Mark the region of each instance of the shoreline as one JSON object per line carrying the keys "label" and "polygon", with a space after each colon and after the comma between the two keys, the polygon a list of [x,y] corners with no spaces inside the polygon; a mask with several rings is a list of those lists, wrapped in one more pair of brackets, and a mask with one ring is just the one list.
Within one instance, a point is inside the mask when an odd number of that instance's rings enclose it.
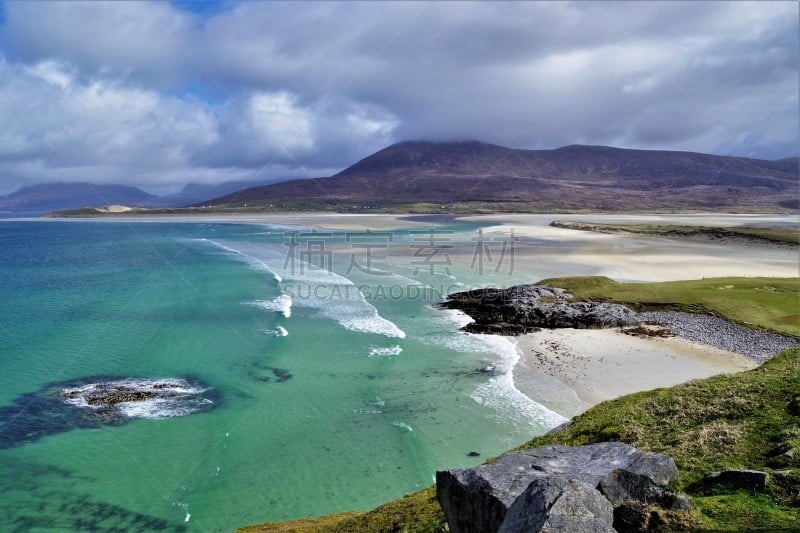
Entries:
{"label": "shoreline", "polygon": [[735,373],[758,367],[757,363],[743,355],[678,337],[658,338],[643,338],[625,334],[616,329],[579,329],[563,328],[547,330],[515,336],[520,357],[513,369],[512,374],[516,388],[534,401],[569,418],[577,415],[601,402],[629,394],[670,386],[715,375]]}

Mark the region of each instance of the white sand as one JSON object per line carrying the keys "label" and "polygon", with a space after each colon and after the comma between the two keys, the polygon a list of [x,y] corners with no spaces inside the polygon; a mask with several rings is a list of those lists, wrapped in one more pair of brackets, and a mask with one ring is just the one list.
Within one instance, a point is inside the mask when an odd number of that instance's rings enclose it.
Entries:
{"label": "white sand", "polygon": [[665,281],[730,276],[760,276],[793,277],[800,275],[800,257],[797,250],[746,243],[683,240],[671,238],[599,233],[549,227],[552,220],[578,220],[608,223],[643,223],[733,226],[748,224],[760,224],[781,227],[797,227],[798,217],[788,215],[529,215],[490,215],[479,217],[465,217],[469,220],[499,223],[484,230],[488,234],[494,232],[507,234],[512,227],[516,235],[558,243],[570,243],[569,249],[551,249],[547,245],[537,249],[519,251],[517,263],[523,269],[526,265],[551,266],[550,271],[559,276],[582,275],[600,275],[623,281]]}
{"label": "white sand", "polygon": [[614,330],[592,330],[558,329],[546,330],[517,337],[521,357],[514,370],[514,377],[517,388],[532,399],[565,416],[573,416],[600,402],[636,392],[672,386],[691,380],[724,373],[733,373],[753,368],[758,365],[743,356],[685,340],[679,337],[665,338],[643,338],[626,335]]}
{"label": "white sand", "polygon": [[190,222],[251,224],[308,227],[336,230],[358,230],[373,229],[377,230],[416,227],[428,227],[435,224],[415,220],[411,218],[418,215],[374,214],[303,213],[245,214],[220,213],[214,214],[205,214],[199,212],[195,214],[185,214],[118,216],[106,218],[22,218],[9,220],[43,221],[61,220],[72,221],[113,222],[117,221],[134,222]]}

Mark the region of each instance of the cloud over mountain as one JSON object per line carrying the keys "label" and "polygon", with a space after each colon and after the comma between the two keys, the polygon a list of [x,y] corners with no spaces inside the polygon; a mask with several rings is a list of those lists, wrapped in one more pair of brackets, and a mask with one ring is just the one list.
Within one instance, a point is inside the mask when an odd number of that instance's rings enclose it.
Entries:
{"label": "cloud over mountain", "polygon": [[40,181],[126,182],[160,194],[177,190],[183,183],[331,174],[355,160],[400,139],[477,139],[513,147],[544,148],[580,143],[639,148],[677,149],[766,158],[795,156],[798,144],[798,4],[789,2],[539,3],[275,3],[271,2],[225,3],[199,14],[176,4],[156,2],[13,2],[4,4],[0,40],[0,194]]}

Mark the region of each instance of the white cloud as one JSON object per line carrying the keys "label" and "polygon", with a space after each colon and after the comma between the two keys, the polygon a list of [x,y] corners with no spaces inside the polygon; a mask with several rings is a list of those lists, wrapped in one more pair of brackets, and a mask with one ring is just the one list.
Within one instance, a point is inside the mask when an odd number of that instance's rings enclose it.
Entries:
{"label": "white cloud", "polygon": [[310,150],[313,146],[312,116],[309,110],[297,106],[297,97],[287,92],[283,91],[276,93],[268,93],[262,92],[251,95],[249,99],[249,119],[258,142],[275,151],[282,151],[289,154],[300,153]]}
{"label": "white cloud", "polygon": [[206,17],[184,12],[167,2],[13,2],[5,5],[6,18],[0,33],[0,139],[0,194],[17,182],[75,176],[167,188],[193,176],[203,180],[273,177],[274,173],[323,175],[402,139],[472,138],[519,147],[546,148],[579,142],[781,157],[796,153],[798,102],[798,4],[789,2],[533,3],[240,3]]}

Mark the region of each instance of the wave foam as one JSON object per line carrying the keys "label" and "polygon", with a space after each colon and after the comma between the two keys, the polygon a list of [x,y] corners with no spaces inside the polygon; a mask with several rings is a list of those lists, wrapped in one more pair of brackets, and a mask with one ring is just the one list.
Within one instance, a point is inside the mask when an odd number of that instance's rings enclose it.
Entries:
{"label": "wave foam", "polygon": [[398,355],[404,350],[398,345],[390,347],[374,347],[370,350],[369,357],[389,357]]}
{"label": "wave foam", "polygon": [[269,300],[258,300],[250,302],[246,302],[247,305],[252,305],[259,308],[270,311],[280,312],[284,317],[288,318],[291,316],[292,304],[292,297],[287,294],[282,294]]}
{"label": "wave foam", "polygon": [[265,262],[258,258],[213,240],[205,238],[201,238],[200,241],[206,242],[226,251],[241,258],[250,265],[259,269],[264,270],[271,274],[278,283],[282,282],[282,277]]}
{"label": "wave foam", "polygon": [[347,329],[358,332],[379,334],[390,337],[405,338],[406,333],[395,324],[380,315],[377,309],[367,301],[364,295],[352,281],[327,270],[311,267],[306,267],[303,272],[287,275],[288,281],[282,284],[282,289],[293,297],[293,302],[297,305],[316,309],[323,315],[338,322]]}
{"label": "wave foam", "polygon": [[279,325],[273,330],[261,330],[266,334],[275,337],[285,337],[289,335],[288,331],[284,328]]}
{"label": "wave foam", "polygon": [[128,379],[88,384],[74,388],[62,389],[62,395],[65,403],[82,408],[90,408],[97,411],[112,410],[128,418],[160,419],[184,416],[207,408],[214,402],[200,395],[210,389],[196,386],[183,379],[166,379],[146,380],[129,378]]}
{"label": "wave foam", "polygon": [[516,388],[513,377],[513,370],[520,357],[516,343],[504,337],[494,335],[474,334],[467,334],[471,337],[477,338],[485,344],[490,352],[499,355],[500,359],[495,364],[495,370],[498,374],[478,386],[470,397],[477,403],[497,409],[505,416],[509,416],[521,423],[526,423],[537,426],[537,429],[554,427],[566,421],[566,418],[532,400]]}
{"label": "wave foam", "polygon": [[[328,318],[335,320],[347,329],[354,331],[379,334],[390,337],[405,338],[405,333],[397,325],[381,316],[376,308],[366,300],[363,294],[351,280],[322,268],[316,267],[304,261],[297,259],[287,268],[286,256],[276,250],[258,249],[248,243],[236,243],[237,248],[211,240],[206,241],[242,258],[249,263],[256,264],[272,273],[281,286],[281,290],[286,297],[291,299],[292,305],[315,309]],[[271,309],[274,304],[258,301]]]}

